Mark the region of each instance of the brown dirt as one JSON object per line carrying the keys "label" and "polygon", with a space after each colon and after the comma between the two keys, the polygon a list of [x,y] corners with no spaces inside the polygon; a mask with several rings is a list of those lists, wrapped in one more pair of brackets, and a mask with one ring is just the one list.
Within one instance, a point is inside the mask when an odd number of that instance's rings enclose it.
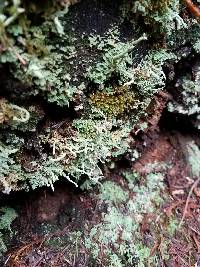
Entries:
{"label": "brown dirt", "polygon": [[[164,263],[160,266],[175,267],[192,267],[194,261],[198,263],[200,256],[200,185],[194,188],[194,192],[188,202],[187,210],[186,207],[186,203],[191,186],[194,184],[195,179],[191,177],[190,169],[185,160],[184,145],[186,140],[192,140],[189,135],[184,136],[176,132],[172,133],[167,133],[157,132],[153,139],[148,143],[141,156],[132,166],[132,169],[137,171],[142,175],[152,172],[152,167],[148,167],[156,162],[160,163],[153,169],[157,172],[162,171],[162,163],[170,164],[170,167],[165,173],[167,189],[169,196],[162,208],[168,219],[176,217],[180,221],[186,208],[184,223],[182,227],[176,231],[175,235],[170,240],[169,250],[170,260]],[[142,229],[144,233],[149,227],[154,218],[150,215],[143,222]],[[154,248],[155,251],[159,249],[160,244],[158,241],[157,247]],[[196,137],[196,143],[198,143],[198,137]]]}
{"label": "brown dirt", "polygon": [[64,207],[70,203],[72,199],[71,192],[65,188],[58,188],[54,193],[45,191],[40,195],[36,205],[37,205],[36,218],[37,222],[41,223],[44,222],[50,222],[55,220]]}
{"label": "brown dirt", "polygon": [[[150,168],[149,171],[147,165],[159,162],[167,163],[168,162],[174,157],[175,151],[172,145],[169,140],[168,136],[165,134],[160,133],[156,138],[150,147],[146,148],[143,153],[141,157],[133,164],[132,169],[142,174],[146,174],[152,170]],[[159,171],[159,166],[157,166],[155,171]]]}

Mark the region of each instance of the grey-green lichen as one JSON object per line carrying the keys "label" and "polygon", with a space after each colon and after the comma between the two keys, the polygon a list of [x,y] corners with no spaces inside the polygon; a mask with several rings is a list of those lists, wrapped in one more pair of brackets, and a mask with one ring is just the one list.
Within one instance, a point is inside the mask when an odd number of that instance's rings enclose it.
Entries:
{"label": "grey-green lichen", "polygon": [[170,34],[173,30],[175,28],[179,29],[187,27],[187,25],[184,21],[182,17],[180,16],[181,2],[178,0],[163,0],[159,1],[149,0],[138,0],[136,1],[125,1],[127,6],[124,10],[125,14],[134,14],[137,16],[141,15],[144,19],[145,24],[150,25],[153,29],[153,31],[160,35],[165,34]]}
{"label": "grey-green lichen", "polygon": [[[163,189],[163,175],[160,173],[152,173],[146,177],[146,181],[144,185],[136,186],[134,177],[128,184],[130,189],[128,190],[123,188],[122,186],[110,181],[104,182],[100,189],[99,198],[107,204],[108,208],[107,212],[103,215],[102,222],[94,226],[86,236],[84,244],[91,253],[91,257],[100,265],[113,266],[132,266],[132,265],[140,267],[145,266],[146,262],[153,266],[158,266],[158,260],[157,256],[151,256],[150,247],[144,245],[140,233],[139,235],[140,224],[147,213],[155,212],[155,205],[159,206],[162,202],[159,191]],[[138,176],[139,182],[142,178]],[[99,256],[104,254],[104,257]],[[131,195],[131,190],[133,194]]]}
{"label": "grey-green lichen", "polygon": [[139,44],[141,42],[147,40],[147,36],[144,33],[141,37],[136,40],[132,40],[131,42],[125,43],[118,42],[112,44],[110,49],[106,49],[106,53],[104,53],[102,62],[98,62],[94,67],[89,67],[88,70],[88,75],[87,73],[88,78],[98,84],[99,84],[103,85],[105,81],[109,79],[112,75],[113,73],[118,74],[119,74],[122,81],[129,79],[128,66],[132,64],[132,58],[130,55],[131,51],[134,50],[135,46]]}
{"label": "grey-green lichen", "polygon": [[183,79],[182,84],[182,89],[180,97],[179,95],[179,100],[181,96],[181,101],[179,103],[175,101],[171,102],[168,106],[169,111],[173,112],[175,111],[179,112],[178,113],[191,115],[200,113],[200,88],[199,81],[194,81],[186,79]]}
{"label": "grey-green lichen", "polygon": [[13,221],[17,218],[17,214],[15,210],[13,208],[7,207],[1,207],[0,210],[0,256],[1,256],[7,251],[7,247],[6,243],[5,238],[7,235],[11,235],[12,234],[11,225]]}
{"label": "grey-green lichen", "polygon": [[192,75],[188,74],[180,78],[175,85],[175,86],[179,92],[179,96],[174,98],[168,105],[168,110],[171,112],[179,113],[180,114],[189,116],[193,116],[193,124],[196,128],[200,129],[200,122],[199,118],[200,110],[200,83],[199,85],[200,79],[200,71],[199,62],[197,62],[193,67],[193,71]]}
{"label": "grey-green lichen", "polygon": [[[141,130],[145,124],[145,116],[155,94],[166,86],[166,78],[163,68],[166,62],[178,62],[183,57],[176,50],[181,44],[181,36],[189,34],[188,41],[198,54],[198,38],[200,31],[198,25],[193,19],[181,17],[182,4],[178,0],[156,1],[122,1],[111,3],[112,17],[106,3],[100,5],[100,1],[46,1],[42,6],[33,1],[10,0],[2,3],[0,7],[0,30],[1,50],[0,61],[8,72],[6,78],[1,80],[3,90],[0,102],[0,121],[1,171],[0,183],[2,191],[8,193],[13,190],[28,189],[46,185],[53,187],[53,183],[61,177],[67,179],[77,187],[81,181],[86,180],[83,186],[86,188],[103,178],[102,165],[115,159],[122,154],[130,152],[130,132],[136,125]],[[184,79],[181,104],[176,100],[169,105],[169,109],[176,111],[184,111],[187,115],[199,113],[198,92],[198,83],[189,79]],[[91,16],[86,16],[88,7],[95,6],[92,15],[96,24],[91,23]],[[17,139],[22,140],[16,146],[11,139],[11,135]],[[146,26],[152,23],[153,27],[150,31]],[[191,24],[193,31],[187,29]],[[158,34],[159,42],[155,41]],[[10,80],[14,81],[11,86]],[[99,12],[104,15],[99,16]]]}

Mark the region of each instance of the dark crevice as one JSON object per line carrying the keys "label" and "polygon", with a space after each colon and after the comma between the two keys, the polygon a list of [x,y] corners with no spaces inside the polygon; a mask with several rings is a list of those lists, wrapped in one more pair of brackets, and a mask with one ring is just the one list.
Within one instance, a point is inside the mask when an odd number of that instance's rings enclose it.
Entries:
{"label": "dark crevice", "polygon": [[193,123],[193,119],[195,119],[194,115],[192,115],[190,116],[176,113],[172,113],[165,109],[162,114],[161,117],[159,124],[159,128],[163,131],[177,131],[183,134],[188,134],[197,133],[198,131],[198,129],[194,127]]}
{"label": "dark crevice", "polygon": [[34,190],[30,189],[28,192],[24,191],[15,192],[15,191],[10,192],[10,194],[5,194],[1,192],[0,193],[0,198],[1,206],[6,206],[15,207],[18,211],[18,208],[22,205],[24,205],[26,201],[35,201],[33,200],[37,199],[38,195],[42,193],[44,190],[50,194],[54,194],[54,192],[56,189],[61,188],[66,188],[66,190],[70,190],[72,194],[76,195],[82,193],[82,190],[79,188],[77,188],[65,178],[62,178],[54,184],[54,191],[49,187],[49,188],[45,186],[45,187],[38,188]]}

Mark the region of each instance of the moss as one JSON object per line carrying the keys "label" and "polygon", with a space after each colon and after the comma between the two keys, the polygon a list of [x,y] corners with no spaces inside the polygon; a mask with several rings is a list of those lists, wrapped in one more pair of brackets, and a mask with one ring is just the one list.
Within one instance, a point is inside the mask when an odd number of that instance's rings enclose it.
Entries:
{"label": "moss", "polygon": [[134,94],[135,93],[131,91],[128,86],[123,86],[119,87],[116,87],[110,90],[98,91],[90,95],[90,103],[97,108],[103,111],[105,115],[117,117],[125,115],[126,111],[130,112],[138,108],[139,102]]}

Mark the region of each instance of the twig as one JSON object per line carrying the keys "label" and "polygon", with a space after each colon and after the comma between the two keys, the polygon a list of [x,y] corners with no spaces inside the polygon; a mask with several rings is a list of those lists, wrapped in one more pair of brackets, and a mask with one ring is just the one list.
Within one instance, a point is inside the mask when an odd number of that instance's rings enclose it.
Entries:
{"label": "twig", "polygon": [[27,65],[27,63],[25,59],[18,53],[14,47],[9,48],[14,52],[15,55],[22,65]]}
{"label": "twig", "polygon": [[178,230],[180,228],[185,218],[187,210],[191,195],[192,195],[193,191],[200,181],[200,176],[193,184],[189,192],[186,202],[184,210],[183,215],[180,222],[178,226]]}
{"label": "twig", "polygon": [[124,51],[113,57],[113,62],[115,62],[121,58],[122,58],[127,54],[131,52],[137,44],[144,40],[147,40],[147,37],[145,33],[141,36],[141,37],[136,40],[132,41],[131,45]]}
{"label": "twig", "polygon": [[198,235],[200,236],[200,232],[189,225],[188,226],[189,228]]}
{"label": "twig", "polygon": [[4,266],[6,266],[11,257],[11,255],[9,255],[4,263]]}
{"label": "twig", "polygon": [[198,20],[199,22],[200,20],[200,11],[199,7],[195,5],[192,1],[193,0],[184,0],[185,5],[187,6],[190,11]]}

